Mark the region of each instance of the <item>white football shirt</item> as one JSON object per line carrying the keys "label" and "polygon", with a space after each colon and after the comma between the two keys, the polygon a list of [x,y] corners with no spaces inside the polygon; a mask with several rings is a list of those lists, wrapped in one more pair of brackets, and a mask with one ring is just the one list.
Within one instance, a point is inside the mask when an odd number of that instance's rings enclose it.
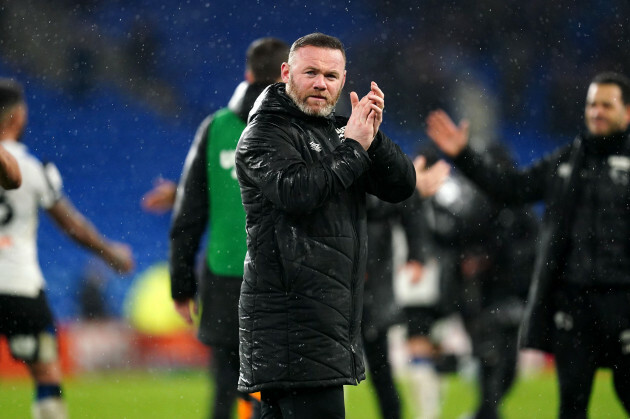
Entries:
{"label": "white football shirt", "polygon": [[47,209],[53,206],[61,197],[62,180],[57,169],[52,163],[44,165],[30,153],[25,145],[15,141],[6,140],[1,142],[2,146],[16,158],[22,174],[22,185],[16,190],[5,190],[0,187],[0,294],[33,297],[37,296],[44,285],[44,279],[39,264],[37,253],[37,232],[39,221],[39,208]]}

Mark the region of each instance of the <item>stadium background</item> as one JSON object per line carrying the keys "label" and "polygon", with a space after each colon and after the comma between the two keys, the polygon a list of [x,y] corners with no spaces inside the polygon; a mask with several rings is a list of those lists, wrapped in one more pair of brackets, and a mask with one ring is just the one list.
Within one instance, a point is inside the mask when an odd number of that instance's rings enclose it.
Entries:
{"label": "stadium background", "polygon": [[[167,258],[169,215],[155,216],[141,212],[140,199],[158,177],[177,179],[197,124],[207,115],[226,104],[235,86],[243,79],[245,48],[255,38],[274,35],[289,42],[306,33],[320,31],[340,37],[348,48],[348,91],[354,89],[363,94],[372,78],[382,86],[388,102],[383,129],[411,154],[424,142],[423,120],[429,110],[441,105],[458,118],[467,117],[473,120],[475,143],[500,139],[512,150],[521,165],[570,140],[582,126],[583,101],[588,81],[599,70],[616,70],[628,74],[630,65],[628,22],[630,7],[626,1],[531,1],[526,3],[497,1],[338,1],[208,1],[88,0],[80,1],[8,0],[0,8],[0,75],[24,82],[30,108],[30,122],[23,140],[40,159],[55,162],[61,170],[67,195],[108,238],[129,242],[137,260],[136,274],[121,278],[109,274],[104,296],[111,312],[121,316],[126,293],[140,274]],[[54,312],[64,322],[78,317],[78,294],[89,258],[43,218],[40,230],[40,256]]]}

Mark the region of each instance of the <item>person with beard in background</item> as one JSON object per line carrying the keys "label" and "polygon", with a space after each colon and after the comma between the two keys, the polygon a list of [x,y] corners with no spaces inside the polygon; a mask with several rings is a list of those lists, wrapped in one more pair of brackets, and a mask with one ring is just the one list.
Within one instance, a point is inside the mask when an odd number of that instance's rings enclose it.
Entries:
{"label": "person with beard in background", "polygon": [[545,213],[528,301],[520,333],[520,346],[543,350],[554,354],[560,389],[559,418],[565,419],[585,418],[595,373],[600,366],[612,369],[614,388],[624,408],[630,415],[630,219],[627,212],[630,205],[630,83],[627,77],[616,73],[600,73],[593,78],[588,88],[584,113],[586,132],[578,134],[573,143],[521,170],[515,169],[513,165],[494,164],[468,146],[468,124],[464,121],[458,126],[442,110],[435,111],[427,118],[427,133],[443,152],[452,158],[457,167],[475,182],[493,199],[513,204],[541,201],[545,203]]}

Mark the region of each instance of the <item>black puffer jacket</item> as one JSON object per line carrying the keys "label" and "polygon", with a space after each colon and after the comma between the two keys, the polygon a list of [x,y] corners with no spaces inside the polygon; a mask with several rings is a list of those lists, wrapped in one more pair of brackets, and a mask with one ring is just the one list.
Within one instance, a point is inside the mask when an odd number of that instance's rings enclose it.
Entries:
{"label": "black puffer jacket", "polygon": [[252,392],[267,388],[284,388],[355,384],[365,378],[360,339],[360,325],[367,247],[365,193],[372,193],[389,202],[402,201],[412,194],[415,184],[415,173],[412,163],[392,141],[379,132],[367,153],[357,141],[342,138],[347,119],[336,117],[310,117],[301,112],[286,94],[284,83],[271,85],[261,96],[250,115],[250,121],[239,142],[236,157],[236,168],[247,218],[248,250],[239,306],[241,372],[238,386],[240,391]]}
{"label": "black puffer jacket", "polygon": [[573,143],[540,160],[530,167],[522,170],[488,164],[481,155],[466,148],[455,160],[456,165],[493,197],[512,204],[540,201],[545,202],[545,214],[539,236],[539,243],[526,310],[520,333],[520,346],[551,352],[552,316],[554,312],[553,291],[561,282],[568,286],[579,287],[628,287],[630,280],[627,271],[630,247],[630,224],[624,215],[630,203],[630,132],[626,131],[606,138],[579,135]]}

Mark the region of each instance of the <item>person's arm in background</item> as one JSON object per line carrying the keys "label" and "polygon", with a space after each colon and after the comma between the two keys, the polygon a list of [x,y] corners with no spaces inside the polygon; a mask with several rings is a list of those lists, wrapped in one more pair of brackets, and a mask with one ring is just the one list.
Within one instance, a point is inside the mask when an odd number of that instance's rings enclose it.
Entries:
{"label": "person's arm in background", "polygon": [[422,213],[422,201],[418,191],[414,191],[411,197],[399,204],[400,222],[403,229],[406,240],[408,250],[406,263],[400,268],[408,270],[411,274],[411,281],[415,283],[419,281],[422,275],[426,257],[425,247],[423,245],[427,233],[424,224],[424,217]]}
{"label": "person's arm in background", "polygon": [[101,258],[113,269],[120,273],[128,273],[132,271],[134,267],[134,262],[131,249],[128,245],[121,243],[107,240],[98,231],[72,204],[67,198],[61,196],[47,211],[50,216],[61,229],[65,233],[76,242],[89,250],[96,255]]}
{"label": "person's arm in background", "polygon": [[0,144],[0,186],[6,190],[19,188],[22,181],[21,172],[18,164],[14,157],[2,146]]}
{"label": "person's arm in background", "polygon": [[160,214],[171,211],[175,203],[176,193],[177,187],[176,183],[168,179],[159,178],[152,189],[143,195],[141,202],[141,206],[145,211],[153,213]]}
{"label": "person's arm in background", "polygon": [[405,233],[408,249],[407,262],[405,266],[411,273],[411,282],[418,282],[423,274],[423,268],[427,258],[427,245],[430,234],[426,222],[426,217],[424,213],[423,199],[432,197],[448,177],[450,172],[450,167],[445,161],[440,160],[427,169],[426,164],[426,157],[418,156],[414,161],[414,166],[416,173],[416,190],[411,197],[402,203],[400,208],[401,223]]}
{"label": "person's arm in background", "polygon": [[201,239],[206,229],[209,215],[209,209],[207,179],[207,143],[208,129],[213,117],[208,117],[202,123],[198,129],[186,159],[182,175],[178,185],[170,231],[169,263],[171,282],[171,294],[177,311],[188,324],[192,324],[191,303],[196,314],[198,308],[196,302],[197,288],[197,280],[195,274],[195,262]]}
{"label": "person's arm in background", "polygon": [[562,152],[540,160],[530,167],[523,170],[517,170],[514,166],[510,166],[493,164],[482,155],[474,151],[469,145],[469,123],[464,120],[458,125],[442,110],[437,110],[430,113],[427,119],[427,134],[433,141],[448,157],[452,158],[455,165],[468,177],[472,180],[485,192],[494,199],[511,204],[521,204],[541,200],[546,194],[546,189],[549,185],[549,177],[550,167],[558,164]]}

